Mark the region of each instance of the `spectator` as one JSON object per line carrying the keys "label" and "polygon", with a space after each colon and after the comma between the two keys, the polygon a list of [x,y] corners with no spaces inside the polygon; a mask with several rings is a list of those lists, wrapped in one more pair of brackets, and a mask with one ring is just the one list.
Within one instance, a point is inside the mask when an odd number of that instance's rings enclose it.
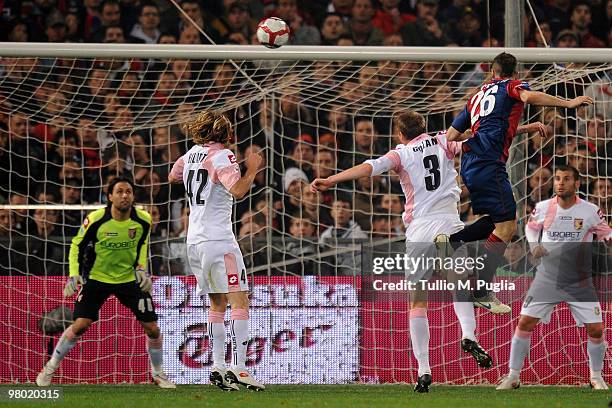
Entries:
{"label": "spectator", "polygon": [[553,182],[552,173],[547,167],[539,167],[529,178],[529,187],[531,191],[529,194],[529,199],[534,202],[538,202],[549,199],[551,197],[552,193]]}
{"label": "spectator", "polygon": [[374,9],[372,4],[372,0],[355,0],[352,9],[351,19],[346,23],[346,33],[352,40],[355,45],[362,45],[373,46],[382,45],[384,38],[384,34],[377,28],[373,26]]}
{"label": "spectator", "polygon": [[28,119],[21,114],[14,114],[9,116],[9,143],[11,154],[11,175],[12,185],[26,187],[30,181],[39,182],[44,181],[44,170],[45,150],[43,145],[38,139],[31,137],[28,133]]}
{"label": "spectator", "polygon": [[465,46],[474,47],[479,46],[482,42],[480,17],[472,7],[468,6],[463,11],[461,16],[457,22],[449,27],[448,38],[460,46]]}
{"label": "spectator", "polygon": [[158,40],[158,44],[177,44],[178,40],[176,35],[168,32],[164,32],[162,33],[161,33],[159,38]]}
{"label": "spectator", "polygon": [[357,118],[355,124],[355,129],[353,135],[353,147],[350,149],[351,153],[345,155],[341,162],[340,168],[346,169],[361,163],[375,156],[380,153],[376,140],[375,129],[371,119],[365,118]]}
{"label": "spectator", "polygon": [[384,210],[376,209],[372,217],[372,238],[376,240],[379,239],[386,239],[393,238],[396,234],[393,227],[393,223],[391,218]]}
{"label": "spectator", "polygon": [[592,34],[590,30],[590,26],[592,21],[591,6],[587,1],[580,1],[574,2],[570,18],[572,31],[573,31],[579,35],[581,47],[596,48],[602,48],[606,46],[603,41]]}
{"label": "spectator", "polygon": [[59,215],[57,211],[44,209],[36,209],[33,216],[35,228],[33,230],[33,234],[29,234],[27,238],[27,272],[31,274],[40,275],[63,275],[65,254],[63,244],[52,237],[56,236],[58,240],[63,234],[58,225],[59,219]]}
{"label": "spectator", "polygon": [[417,9],[417,17],[416,21],[405,24],[400,31],[403,39],[403,43],[408,46],[444,46],[449,42],[448,38],[444,35],[444,26],[435,18],[438,11],[438,0],[417,0],[416,11]]}
{"label": "spectator", "polygon": [[314,173],[313,165],[314,161],[313,138],[307,134],[302,134],[295,143],[290,155],[291,161],[286,162],[286,167],[296,167],[303,171],[307,175],[308,179],[313,179]]}
{"label": "spectator", "polygon": [[556,47],[561,48],[575,48],[580,46],[580,41],[579,37],[577,33],[573,31],[568,29],[563,29],[565,30],[560,31],[556,38]]}
{"label": "spectator", "polygon": [[327,12],[332,13],[336,13],[342,16],[344,22],[346,22],[350,19],[352,15],[352,11],[354,0],[331,0],[328,5]]}
{"label": "spectator", "polygon": [[316,222],[318,226],[318,232],[321,232],[333,223],[327,208],[322,206],[323,202],[323,196],[320,194],[314,193],[309,189],[307,188],[302,190],[302,214],[308,218]]}
{"label": "spectator", "polygon": [[[12,224],[13,230],[23,234],[27,233],[28,227],[27,223],[28,209],[16,209],[12,211]],[[28,205],[28,196],[22,193],[12,191],[9,196],[9,203],[11,206],[24,205]]]}
{"label": "spectator", "polygon": [[46,27],[45,32],[48,42],[65,42],[67,34],[65,18],[59,10],[55,10],[47,16],[46,21]]}
{"label": "spectator", "polygon": [[247,5],[242,4],[238,2],[233,2],[225,8],[226,11],[222,17],[214,20],[211,24],[212,27],[220,37],[222,41],[245,45],[248,44],[248,41],[255,32],[257,24],[251,19],[250,11]]}
{"label": "spectator", "polygon": [[599,206],[599,207],[606,216],[607,214],[608,223],[612,222],[612,181],[610,178],[602,177],[597,177],[593,182],[590,190],[589,199],[590,202]]}
{"label": "spectator", "polygon": [[20,19],[16,19],[9,25],[7,39],[10,42],[26,42],[30,41],[30,30],[26,21]]}
{"label": "spectator", "polygon": [[100,0],[84,0],[84,4],[85,8],[81,21],[83,21],[83,35],[86,42],[88,42],[92,40],[95,34],[99,29],[101,25],[100,6]]}
{"label": "spectator", "polygon": [[296,0],[278,0],[274,15],[284,20],[289,25],[291,34],[291,43],[295,45],[317,45],[321,44],[321,37],[318,29],[312,25],[312,22],[310,16],[298,9],[297,2]]}
{"label": "spectator", "polygon": [[134,25],[130,33],[130,35],[143,41],[148,44],[156,44],[161,34],[159,27],[160,22],[159,9],[156,3],[146,2],[141,4],[140,12],[138,19],[138,23]]}
{"label": "spectator", "polygon": [[10,236],[13,230],[13,224],[10,210],[5,208],[0,208],[0,240]]}
{"label": "spectator", "polygon": [[337,13],[328,13],[324,18],[321,27],[321,45],[336,45],[337,42],[341,35],[343,35],[345,31],[343,20],[341,15]]}
{"label": "spectator", "polygon": [[66,29],[66,40],[69,42],[83,42],[83,36],[80,17],[77,12],[68,12],[65,17]]}
{"label": "spectator", "polygon": [[571,0],[553,0],[551,5],[547,9],[547,13],[548,19],[550,23],[553,34],[557,35],[561,30],[570,26],[570,19],[571,11],[570,9],[572,4]]}
{"label": "spectator", "polygon": [[400,12],[399,7],[400,0],[381,0],[381,8],[376,11],[372,23],[374,27],[382,31],[386,37],[399,32],[399,31],[406,23],[415,21],[416,17],[412,14]]}
{"label": "spectator", "polygon": [[202,40],[199,32],[196,27],[190,26],[186,26],[180,33],[178,43],[181,44],[191,45],[198,44],[202,44]]}

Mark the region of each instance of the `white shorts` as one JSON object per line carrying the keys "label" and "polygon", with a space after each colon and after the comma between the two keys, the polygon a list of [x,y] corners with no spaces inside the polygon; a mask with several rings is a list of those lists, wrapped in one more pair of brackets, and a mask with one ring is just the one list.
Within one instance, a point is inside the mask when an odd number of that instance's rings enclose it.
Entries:
{"label": "white shorts", "polygon": [[245,264],[238,244],[234,241],[209,241],[191,245],[187,245],[187,255],[190,267],[197,280],[199,291],[202,293],[227,293],[243,291],[248,291],[248,281]]}
{"label": "white shorts", "polygon": [[[569,307],[578,327],[582,327],[586,323],[602,323],[602,310],[599,302],[566,302]],[[528,302],[526,301],[522,307],[520,314],[540,319],[545,324],[550,322],[552,312],[558,303],[550,302],[536,302],[538,301]]]}
{"label": "white shorts", "polygon": [[[458,214],[442,214],[438,216],[431,216],[414,219],[408,226],[406,230],[406,253],[409,257],[416,258],[432,258],[436,256],[436,251],[434,243],[435,237],[439,234],[443,234],[450,235],[463,229],[464,225],[460,219]],[[424,279],[427,280],[433,275],[433,268],[429,267],[415,270],[406,271],[406,280],[413,282],[417,282]]]}

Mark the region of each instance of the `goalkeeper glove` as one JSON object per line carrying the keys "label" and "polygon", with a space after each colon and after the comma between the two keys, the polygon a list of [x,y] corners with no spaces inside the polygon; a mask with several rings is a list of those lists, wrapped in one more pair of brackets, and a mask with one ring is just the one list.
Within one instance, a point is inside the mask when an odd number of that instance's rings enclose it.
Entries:
{"label": "goalkeeper glove", "polygon": [[84,284],[83,279],[80,275],[76,276],[71,276],[68,280],[63,291],[64,297],[70,297],[79,290],[80,287]]}
{"label": "goalkeeper glove", "polygon": [[148,276],[144,268],[139,266],[135,270],[135,275],[136,281],[139,285],[140,289],[144,292],[150,292],[152,288],[152,280],[150,276]]}

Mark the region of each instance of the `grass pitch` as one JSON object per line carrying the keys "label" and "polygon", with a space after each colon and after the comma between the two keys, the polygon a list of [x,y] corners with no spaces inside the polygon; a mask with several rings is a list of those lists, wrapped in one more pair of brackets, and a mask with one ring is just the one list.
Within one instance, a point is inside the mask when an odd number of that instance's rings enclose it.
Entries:
{"label": "grass pitch", "polygon": [[[330,407],[368,408],[415,407],[422,408],[437,407],[497,408],[516,407],[520,408],[541,407],[551,408],[560,407],[572,407],[607,408],[612,398],[612,391],[594,391],[588,388],[574,387],[523,387],[517,390],[502,392],[490,387],[466,386],[432,386],[429,394],[414,394],[410,385],[388,385],[272,385],[262,392],[251,392],[244,390],[240,392],[225,393],[209,385],[199,385],[179,386],[177,390],[163,390],[151,385],[63,385],[63,399],[57,402],[23,401],[9,406],[23,407],[28,406],[39,407],[49,404],[85,408],[92,407],[117,408],[121,407],[138,408],[213,407],[217,408]],[[4,385],[0,388],[6,396],[6,388],[15,387]]]}

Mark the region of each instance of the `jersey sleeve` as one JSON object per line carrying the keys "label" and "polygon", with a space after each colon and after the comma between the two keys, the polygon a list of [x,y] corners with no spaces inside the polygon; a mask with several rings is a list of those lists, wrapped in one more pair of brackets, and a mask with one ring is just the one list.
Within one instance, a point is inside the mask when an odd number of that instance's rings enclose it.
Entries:
{"label": "jersey sleeve", "polygon": [[459,142],[455,141],[448,141],[446,137],[446,132],[439,132],[436,136],[438,143],[444,150],[448,159],[452,159],[461,152],[461,148],[464,141]]}
{"label": "jersey sleeve", "polygon": [[148,250],[149,246],[150,234],[152,227],[152,219],[151,215],[147,212],[143,210],[138,210],[138,214],[144,221],[148,223],[149,227],[146,232],[145,238],[142,246],[141,246],[137,261],[138,266],[143,268],[143,269],[147,270],[148,262]]}
{"label": "jersey sleeve", "polygon": [[240,169],[235,156],[229,149],[225,149],[214,155],[212,159],[212,165],[214,173],[212,178],[213,182],[220,183],[229,191],[233,186],[241,177]]}
{"label": "jersey sleeve", "polygon": [[376,159],[371,159],[364,162],[370,164],[372,167],[372,176],[380,175],[391,170],[398,172],[401,166],[401,160],[399,154],[395,151],[392,150],[383,156]]}
{"label": "jersey sleeve", "polygon": [[541,205],[538,203],[535,207],[530,216],[525,229],[525,235],[530,246],[534,246],[534,244],[538,243],[540,239],[540,234],[543,228],[545,215]]}
{"label": "jersey sleeve", "polygon": [[182,156],[174,163],[174,164],[169,174],[172,177],[177,180],[183,181],[184,160]]}
{"label": "jersey sleeve", "polygon": [[80,273],[81,268],[82,252],[83,248],[87,246],[89,242],[93,239],[91,233],[87,234],[90,230],[89,228],[93,222],[100,218],[98,214],[100,210],[98,210],[87,215],[76,236],[72,240],[69,253],[69,277],[78,276]]}
{"label": "jersey sleeve", "polygon": [[462,133],[464,132],[471,127],[470,119],[467,107],[467,105],[454,119],[451,126],[455,129]]}
{"label": "jersey sleeve", "polygon": [[525,81],[517,80],[513,80],[508,82],[507,87],[507,91],[508,95],[512,98],[520,101],[520,91],[523,90],[530,90],[529,84]]}
{"label": "jersey sleeve", "polygon": [[592,232],[595,238],[600,241],[612,239],[612,229],[607,223],[604,215],[601,209],[597,209],[597,213],[593,216],[593,226],[590,228],[590,232]]}

